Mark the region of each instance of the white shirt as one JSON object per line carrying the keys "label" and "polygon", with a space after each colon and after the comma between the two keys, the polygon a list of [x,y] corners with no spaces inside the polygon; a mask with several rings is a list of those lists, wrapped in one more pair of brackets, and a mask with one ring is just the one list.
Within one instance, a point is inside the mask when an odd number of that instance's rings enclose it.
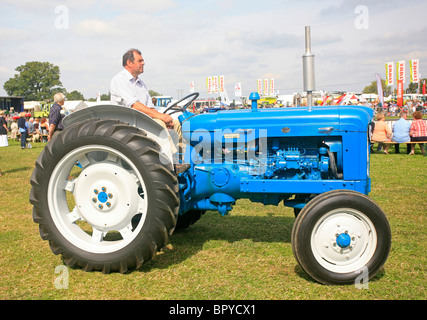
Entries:
{"label": "white shirt", "polygon": [[154,108],[149,92],[145,84],[139,77],[135,78],[125,69],[124,69],[112,78],[110,85],[110,99],[112,104],[117,104],[122,105],[127,107],[131,107],[137,101],[141,103],[150,108]]}

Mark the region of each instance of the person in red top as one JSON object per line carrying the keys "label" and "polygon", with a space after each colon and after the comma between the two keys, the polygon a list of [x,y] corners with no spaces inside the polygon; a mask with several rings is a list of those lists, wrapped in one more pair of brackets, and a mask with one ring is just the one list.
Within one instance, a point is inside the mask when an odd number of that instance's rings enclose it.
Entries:
{"label": "person in red top", "polygon": [[[418,141],[427,141],[427,128],[426,123],[422,118],[422,113],[419,111],[415,111],[413,114],[414,121],[412,123],[410,129],[410,133],[411,141],[417,142]],[[419,145],[423,154],[424,156],[425,154],[424,146],[421,142]],[[411,144],[411,153],[409,154],[414,154],[415,144]]]}

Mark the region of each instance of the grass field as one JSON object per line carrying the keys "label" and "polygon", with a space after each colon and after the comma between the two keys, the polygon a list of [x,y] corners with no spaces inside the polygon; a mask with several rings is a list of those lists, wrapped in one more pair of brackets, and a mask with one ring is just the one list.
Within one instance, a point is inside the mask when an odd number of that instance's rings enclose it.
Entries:
{"label": "grass field", "polygon": [[[100,299],[211,300],[313,300],[426,300],[426,269],[427,157],[423,157],[418,146],[415,155],[395,154],[393,147],[390,154],[372,154],[371,162],[372,191],[370,195],[384,210],[390,222],[392,231],[392,247],[389,258],[383,270],[363,290],[352,286],[327,286],[319,284],[306,275],[298,265],[293,255],[290,239],[294,218],[292,210],[283,206],[264,206],[244,200],[239,200],[230,215],[223,217],[214,212],[208,212],[193,226],[172,236],[168,245],[150,262],[137,271],[131,273],[105,275],[99,272],[87,273],[77,269],[64,268],[60,257],[52,254],[47,242],[40,239],[37,225],[32,220],[32,207],[29,202],[30,180],[35,160],[45,144],[35,143],[32,149],[21,150],[18,142],[10,142],[10,147],[0,148],[0,168],[3,174],[0,178],[0,300],[59,299]],[[62,280],[68,273],[68,286]]]}

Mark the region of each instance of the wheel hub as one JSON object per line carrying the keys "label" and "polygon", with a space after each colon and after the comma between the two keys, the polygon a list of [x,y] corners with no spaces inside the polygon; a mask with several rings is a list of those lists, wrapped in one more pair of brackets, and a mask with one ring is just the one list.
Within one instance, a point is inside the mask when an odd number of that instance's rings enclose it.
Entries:
{"label": "wheel hub", "polygon": [[342,233],[337,236],[336,242],[340,248],[346,248],[350,245],[351,241],[351,237],[346,233]]}
{"label": "wheel hub", "polygon": [[337,252],[341,253],[347,253],[354,249],[356,245],[356,238],[349,227],[344,226],[344,227],[337,225],[337,228],[331,237],[331,241],[332,245],[331,248]]}
{"label": "wheel hub", "polygon": [[139,206],[141,199],[138,193],[138,185],[134,175],[121,167],[114,164],[100,163],[88,167],[82,172],[77,180],[74,194],[76,205],[83,219],[98,230],[106,231],[113,230],[119,230],[130,224],[132,217],[138,213]]}
{"label": "wheel hub", "polygon": [[93,191],[93,196],[91,200],[93,205],[95,206],[95,208],[102,212],[105,212],[113,208],[115,203],[115,199],[113,193],[108,191],[109,189],[110,191],[114,188],[111,187],[107,189],[107,187],[103,186],[100,188],[94,188]]}

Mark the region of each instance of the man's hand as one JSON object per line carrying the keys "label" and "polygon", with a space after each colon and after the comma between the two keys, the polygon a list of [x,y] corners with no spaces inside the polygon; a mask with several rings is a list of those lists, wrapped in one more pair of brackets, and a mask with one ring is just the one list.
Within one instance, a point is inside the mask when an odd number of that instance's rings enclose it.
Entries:
{"label": "man's hand", "polygon": [[174,126],[173,122],[173,118],[170,115],[161,113],[159,113],[159,119],[163,121],[166,125],[168,128],[172,128],[172,130]]}

